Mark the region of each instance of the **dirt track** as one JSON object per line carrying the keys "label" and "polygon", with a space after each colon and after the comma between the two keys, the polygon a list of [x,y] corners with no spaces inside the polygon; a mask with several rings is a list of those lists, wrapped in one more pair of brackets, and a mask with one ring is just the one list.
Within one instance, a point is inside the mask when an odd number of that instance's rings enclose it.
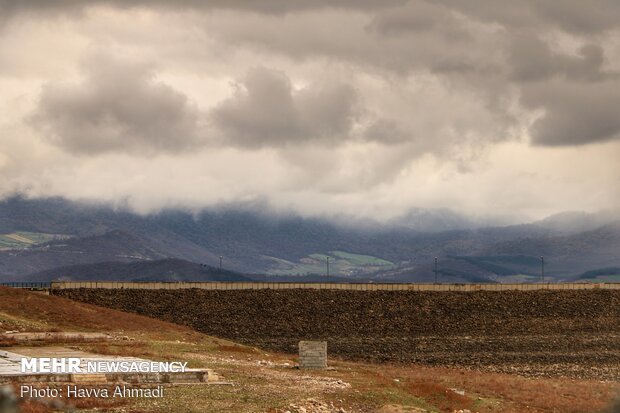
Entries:
{"label": "dirt track", "polygon": [[205,333],[268,349],[294,353],[299,339],[327,339],[330,354],[346,358],[379,361],[414,362],[433,365],[462,366],[528,375],[560,375],[615,380],[620,380],[620,291],[611,291],[451,292],[288,290],[258,290],[218,291],[192,290],[131,290],[77,289],[73,290],[55,290],[55,294],[90,303],[142,314],[190,326]]}

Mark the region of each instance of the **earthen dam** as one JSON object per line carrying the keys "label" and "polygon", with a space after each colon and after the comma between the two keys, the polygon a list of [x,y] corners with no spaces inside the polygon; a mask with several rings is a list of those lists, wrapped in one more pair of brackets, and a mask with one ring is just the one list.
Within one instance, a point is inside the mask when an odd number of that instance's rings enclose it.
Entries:
{"label": "earthen dam", "polygon": [[328,341],[328,355],[348,359],[361,359],[377,362],[415,363],[431,365],[454,366],[535,376],[567,376],[614,380],[620,380],[620,284],[370,284],[315,284],[287,283],[283,285],[272,283],[67,283],[54,284],[50,293],[75,300],[141,314],[189,326],[201,332],[269,350],[294,353],[299,340],[321,339]]}

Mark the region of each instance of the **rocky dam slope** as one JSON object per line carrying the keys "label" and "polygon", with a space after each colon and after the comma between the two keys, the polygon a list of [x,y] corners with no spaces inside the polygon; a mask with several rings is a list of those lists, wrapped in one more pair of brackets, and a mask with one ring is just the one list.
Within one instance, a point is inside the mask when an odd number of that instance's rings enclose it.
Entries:
{"label": "rocky dam slope", "polygon": [[508,372],[531,376],[566,376],[617,380],[620,376],[620,291],[596,290],[583,291],[425,292],[390,291],[284,290],[257,290],[211,291],[195,289],[177,290],[70,289],[54,290],[55,294],[79,301],[141,314],[192,327],[198,331],[271,350],[294,353],[298,341],[304,339],[327,339],[329,355],[350,359],[361,359],[379,362],[397,362],[449,366],[464,366],[484,370]]}

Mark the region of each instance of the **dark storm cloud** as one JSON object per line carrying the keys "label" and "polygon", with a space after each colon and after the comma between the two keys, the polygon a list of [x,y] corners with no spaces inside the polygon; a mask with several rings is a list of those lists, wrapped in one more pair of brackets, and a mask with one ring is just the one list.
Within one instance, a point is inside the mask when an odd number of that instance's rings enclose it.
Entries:
{"label": "dark storm cloud", "polygon": [[553,0],[525,0],[505,2],[492,0],[438,0],[434,3],[442,4],[473,18],[481,21],[500,24],[506,27],[510,27],[546,29],[551,26],[572,33],[581,34],[600,33],[620,26],[620,3],[615,0],[592,0],[588,1],[576,0],[557,1]]}
{"label": "dark storm cloud", "polygon": [[620,138],[620,116],[618,116],[618,107],[620,107],[620,83],[616,79],[604,82],[581,84],[577,83],[569,84],[557,81],[532,84],[523,87],[522,95],[522,101],[527,107],[544,109],[544,115],[535,122],[530,132],[534,144],[549,146],[582,145],[590,143],[599,142]]}
{"label": "dark storm cloud", "polygon": [[550,45],[531,33],[514,36],[509,51],[509,64],[512,80],[519,86],[521,94],[521,102],[526,108],[543,110],[543,114],[533,125],[530,131],[532,144],[548,146],[558,146],[581,145],[620,138],[620,118],[616,109],[620,103],[620,96],[617,92],[620,87],[620,77],[618,72],[605,70],[606,58],[603,48],[599,44],[586,43],[578,47],[573,55],[553,50]]}
{"label": "dark storm cloud", "polygon": [[469,36],[467,32],[463,30],[454,13],[449,9],[443,6],[424,1],[412,1],[401,7],[395,7],[377,11],[368,28],[379,33],[389,35],[397,35],[407,33],[419,33],[424,32],[437,31],[448,37],[460,38]]}
{"label": "dark storm cloud", "polygon": [[298,0],[260,0],[256,1],[248,0],[179,0],[172,1],[166,0],[30,0],[26,1],[16,0],[0,0],[0,15],[9,15],[22,12],[62,12],[80,10],[92,5],[104,5],[122,8],[129,8],[142,7],[170,9],[200,9],[204,10],[215,9],[242,10],[263,13],[284,13],[302,10],[325,9],[330,8],[368,10],[383,8],[405,3],[407,0],[318,0],[314,1]]}
{"label": "dark storm cloud", "polygon": [[295,89],[290,80],[284,73],[263,68],[257,68],[250,71],[244,80],[238,85],[236,94],[213,110],[211,116],[215,124],[223,133],[226,141],[234,145],[252,148],[268,146],[278,146],[316,140],[344,140],[348,138],[354,116],[355,93],[349,86],[341,84],[313,84],[300,89]]}
{"label": "dark storm cloud", "polygon": [[264,68],[253,69],[237,84],[235,93],[208,112],[201,112],[190,103],[185,95],[154,79],[147,66],[104,56],[88,59],[85,80],[75,84],[60,83],[48,84],[43,88],[35,114],[31,117],[32,123],[47,140],[69,152],[94,155],[102,153],[115,152],[145,156],[161,153],[179,153],[208,144],[205,135],[219,136],[219,144],[255,149],[265,147],[279,147],[317,141],[337,143],[352,139],[351,130],[356,113],[356,94],[349,85],[331,82],[314,83],[302,88],[294,88],[286,73]]}
{"label": "dark storm cloud", "polygon": [[[440,0],[435,2],[411,1],[405,5],[369,12],[365,25],[344,15],[334,19],[321,17],[322,31],[316,33],[311,28],[318,23],[306,17],[285,21],[280,25],[273,19],[244,22],[226,22],[217,32],[223,40],[248,49],[270,50],[294,59],[310,59],[324,58],[351,63],[384,76],[411,77],[424,76],[430,72],[449,90],[470,90],[495,119],[496,133],[484,135],[489,128],[472,128],[470,134],[479,134],[475,141],[481,144],[510,138],[511,128],[516,128],[515,117],[509,111],[511,100],[517,95],[524,110],[540,110],[543,114],[530,131],[531,140],[535,145],[568,146],[616,139],[615,116],[606,105],[615,103],[614,92],[618,87],[617,62],[607,62],[608,42],[618,35],[609,32],[620,23],[620,3],[599,1],[594,6],[588,2],[519,1],[510,3],[478,0],[467,2]],[[364,136],[377,141],[385,137],[385,143],[393,142],[392,137],[399,136],[404,113],[397,113],[392,115],[396,121],[373,125]],[[549,40],[554,29],[570,33],[572,45],[560,45]],[[436,129],[409,131],[416,136],[436,136]],[[446,125],[450,124],[451,118],[446,107]],[[539,84],[552,81],[554,85]]]}
{"label": "dark storm cloud", "polygon": [[380,142],[386,144],[396,144],[404,142],[411,139],[410,133],[397,121],[390,119],[379,119],[371,124],[364,132],[364,139],[375,142]]}
{"label": "dark storm cloud", "polygon": [[554,52],[548,44],[529,32],[528,34],[518,35],[512,39],[509,51],[509,62],[514,80],[519,82],[540,81],[556,76],[560,76],[573,81],[595,81],[617,76],[617,74],[604,72],[603,67],[605,60],[604,52],[601,46],[596,44],[586,44],[578,48],[576,55],[569,55],[562,53]]}
{"label": "dark storm cloud", "polygon": [[[566,31],[576,33],[595,33],[618,27],[620,20],[620,4],[615,0],[567,0],[560,2],[553,0],[526,0],[507,2],[499,2],[495,0],[438,0],[432,1],[408,0],[318,0],[314,1],[298,0],[180,0],[174,1],[158,0],[0,0],[0,17],[22,12],[62,12],[83,9],[92,5],[105,5],[121,8],[129,8],[142,7],[168,9],[193,9],[202,10],[217,9],[240,10],[264,13],[284,13],[305,10],[330,9],[374,10],[387,9],[405,4],[416,5],[429,9],[444,6],[481,21],[498,23],[508,26],[530,27],[549,25],[554,25]],[[425,12],[421,10],[419,19],[414,16],[392,16],[393,27],[383,27],[388,30],[432,24],[425,21]]]}
{"label": "dark storm cloud", "polygon": [[34,125],[41,131],[43,136],[64,149],[74,153],[95,154],[107,152],[125,152],[141,155],[147,155],[159,152],[179,152],[192,147],[197,143],[196,133],[200,117],[184,95],[162,83],[155,81],[147,67],[101,56],[89,59],[86,67],[87,75],[83,82],[76,84],[49,84],[44,87],[36,112],[32,118]]}

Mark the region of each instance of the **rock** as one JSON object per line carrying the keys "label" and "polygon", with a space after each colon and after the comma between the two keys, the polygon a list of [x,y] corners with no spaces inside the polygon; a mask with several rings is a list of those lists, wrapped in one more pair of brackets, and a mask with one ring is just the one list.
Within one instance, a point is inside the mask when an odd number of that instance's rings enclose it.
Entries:
{"label": "rock", "polygon": [[456,394],[463,396],[465,395],[465,391],[460,389],[454,388],[450,388],[449,390]]}

